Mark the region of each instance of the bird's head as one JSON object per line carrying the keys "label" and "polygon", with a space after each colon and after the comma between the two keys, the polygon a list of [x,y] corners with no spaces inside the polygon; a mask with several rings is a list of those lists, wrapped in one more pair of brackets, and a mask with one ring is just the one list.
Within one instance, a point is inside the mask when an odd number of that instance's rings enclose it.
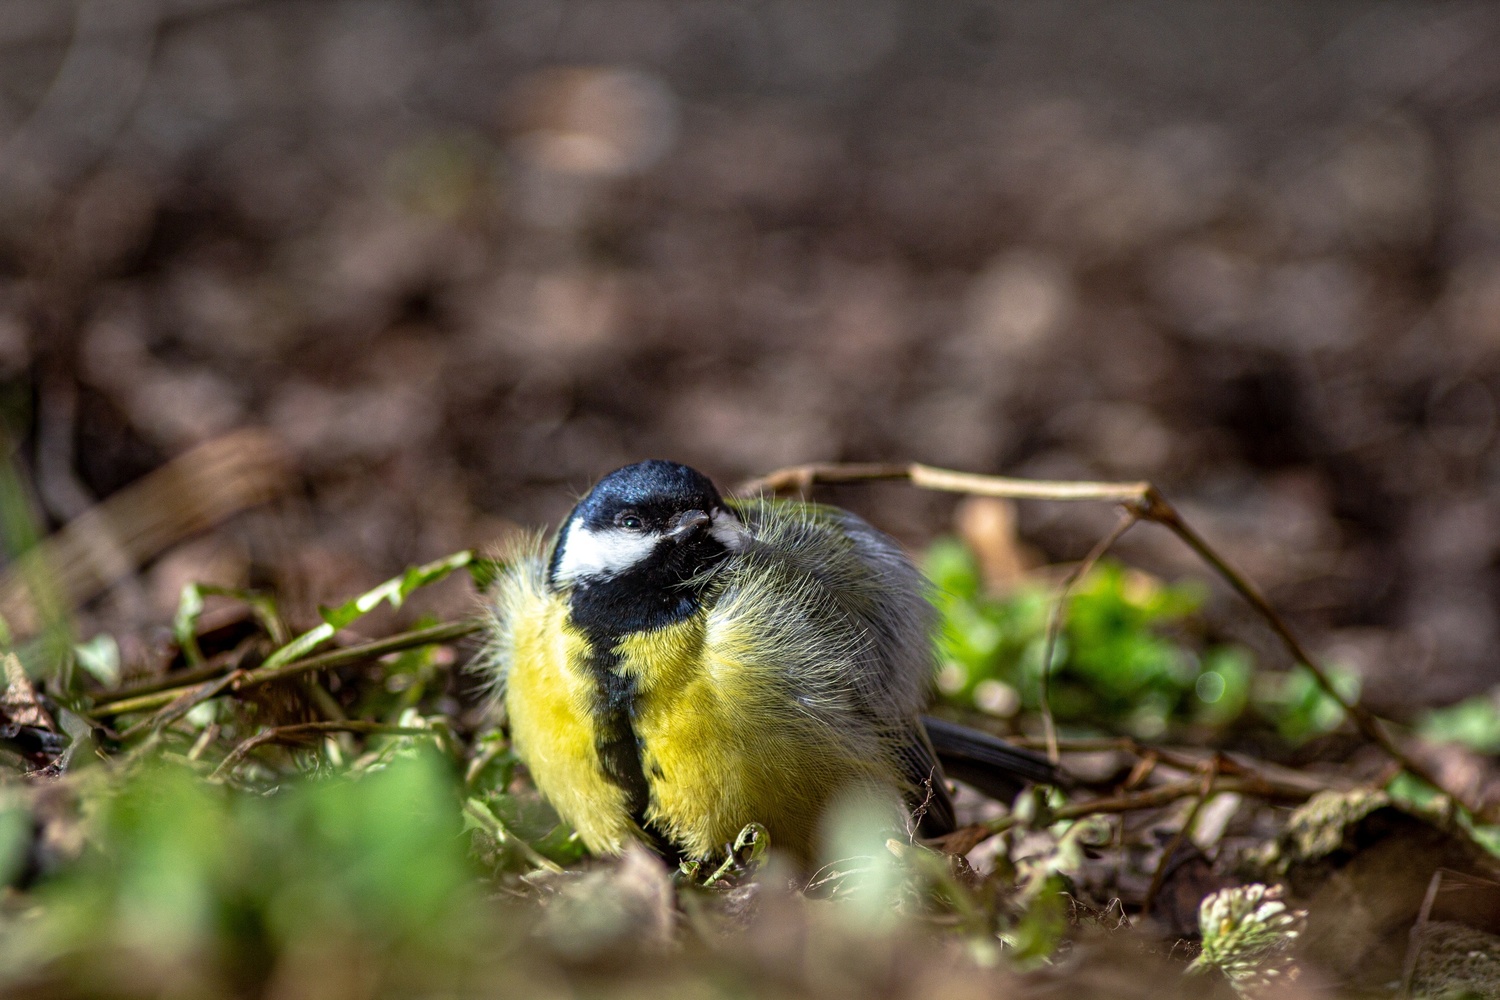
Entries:
{"label": "bird's head", "polygon": [[688,581],[730,553],[744,548],[751,538],[748,529],[724,503],[712,481],[687,465],[653,459],[624,467],[607,475],[577,504],[560,530],[549,569],[548,582],[553,587],[595,587],[616,581],[634,586],[670,587]]}

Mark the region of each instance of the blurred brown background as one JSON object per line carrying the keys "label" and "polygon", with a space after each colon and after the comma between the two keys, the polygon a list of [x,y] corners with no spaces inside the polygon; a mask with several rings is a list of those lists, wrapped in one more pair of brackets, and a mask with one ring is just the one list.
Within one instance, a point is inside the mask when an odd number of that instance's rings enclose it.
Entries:
{"label": "blurred brown background", "polygon": [[[1152,478],[1269,591],[1327,656],[1363,670],[1374,707],[1395,712],[1485,689],[1497,678],[1497,377],[1500,373],[1500,6],[1484,3],[765,2],[618,0],[5,0],[0,9],[0,403],[14,461],[28,476],[35,516],[48,531],[192,446],[244,427],[267,427],[285,443],[298,474],[281,500],[171,550],[91,604],[79,627],[145,631],[167,619],[185,579],[272,586],[307,600],[338,600],[412,562],[557,519],[599,473],[648,455],[694,462],[725,484],[788,462],[907,458],[972,470],[1050,477]],[[829,492],[915,545],[950,527],[952,500],[887,487]],[[1022,507],[1021,533],[1049,559],[1077,558],[1114,518],[1106,508]],[[1123,549],[1132,561],[1172,574],[1192,563],[1165,538],[1141,528]]]}

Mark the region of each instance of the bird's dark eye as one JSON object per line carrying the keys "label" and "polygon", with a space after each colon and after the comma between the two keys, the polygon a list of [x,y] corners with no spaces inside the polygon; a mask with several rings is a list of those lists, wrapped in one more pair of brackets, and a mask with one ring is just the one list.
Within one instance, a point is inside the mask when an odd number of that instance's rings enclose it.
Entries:
{"label": "bird's dark eye", "polygon": [[633,514],[624,514],[618,520],[618,524],[625,529],[634,531],[641,530],[644,526],[641,518]]}

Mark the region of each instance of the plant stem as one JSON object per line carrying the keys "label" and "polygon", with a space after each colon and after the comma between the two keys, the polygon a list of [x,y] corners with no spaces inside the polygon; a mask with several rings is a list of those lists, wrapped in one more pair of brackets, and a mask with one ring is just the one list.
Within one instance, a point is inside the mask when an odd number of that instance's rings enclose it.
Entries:
{"label": "plant stem", "polygon": [[[237,691],[316,670],[330,669],[375,658],[391,653],[424,646],[453,642],[475,634],[482,629],[483,623],[477,620],[464,620],[401,633],[369,642],[321,653],[275,667],[262,667],[246,671],[230,686]],[[95,706],[94,713],[102,717],[156,709],[195,689],[189,684],[131,697],[108,699]]]}

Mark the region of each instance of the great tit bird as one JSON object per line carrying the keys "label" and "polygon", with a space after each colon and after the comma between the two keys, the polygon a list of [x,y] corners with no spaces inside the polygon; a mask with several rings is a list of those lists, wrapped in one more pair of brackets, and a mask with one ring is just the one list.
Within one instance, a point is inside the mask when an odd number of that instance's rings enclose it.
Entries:
{"label": "great tit bird", "polygon": [[935,614],[924,593],[924,579],[894,541],[852,513],[829,506],[759,498],[726,501],[705,475],[678,463],[646,460],[608,474],[578,503],[548,546],[537,543],[509,564],[496,585],[488,655],[515,747],[541,792],[595,854],[617,854],[640,839],[669,856],[703,859],[722,854],[743,827],[754,820],[768,828],[771,844],[805,860],[813,856],[823,812],[843,795],[872,790],[895,805],[903,799],[918,833],[934,837],[954,830],[954,812],[940,757],[951,762],[955,775],[1008,798],[1027,781],[1052,782],[1056,775],[1045,759],[973,730],[921,717],[933,680]]}

